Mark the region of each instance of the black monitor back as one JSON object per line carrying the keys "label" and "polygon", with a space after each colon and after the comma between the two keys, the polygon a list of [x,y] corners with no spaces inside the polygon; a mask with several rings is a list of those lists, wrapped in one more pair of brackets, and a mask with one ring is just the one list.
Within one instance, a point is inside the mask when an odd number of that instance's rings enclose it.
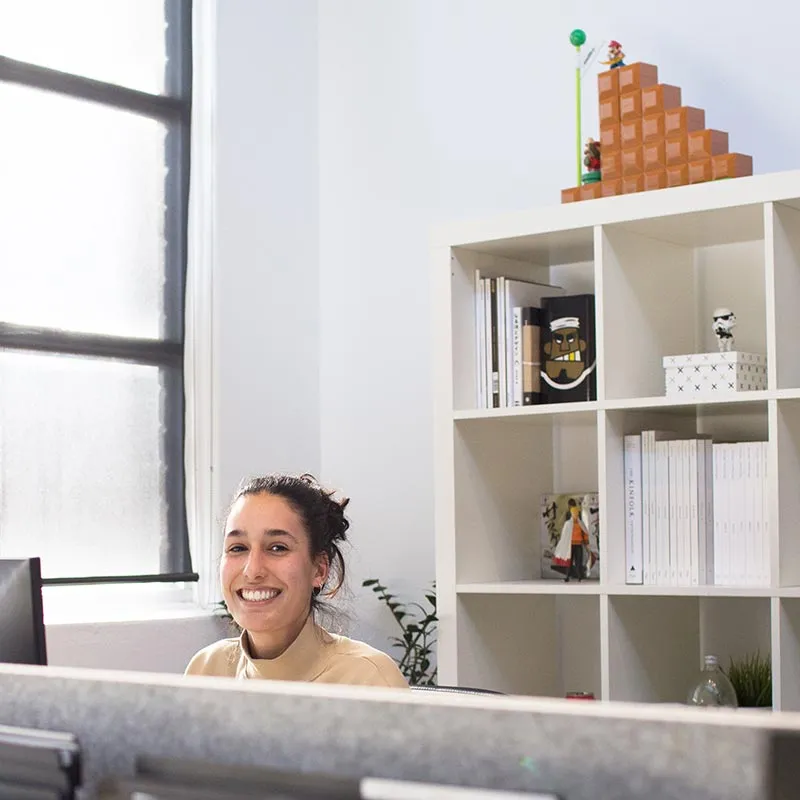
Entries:
{"label": "black monitor back", "polygon": [[40,558],[24,559],[0,559],[0,662],[9,663],[47,665],[46,640],[43,613]]}

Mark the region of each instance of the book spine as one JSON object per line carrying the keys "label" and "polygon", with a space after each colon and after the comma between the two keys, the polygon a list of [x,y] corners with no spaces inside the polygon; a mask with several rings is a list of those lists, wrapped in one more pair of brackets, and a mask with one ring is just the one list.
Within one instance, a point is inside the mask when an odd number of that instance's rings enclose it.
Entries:
{"label": "book spine", "polygon": [[641,476],[642,464],[641,437],[637,435],[625,435],[624,440],[625,502],[626,522],[625,526],[626,538],[626,584],[643,584],[642,536],[642,487]]}
{"label": "book spine", "polygon": [[542,315],[541,310],[535,307],[524,307],[522,311],[522,404],[527,406],[541,403],[543,399],[541,387],[540,366],[539,361],[541,334],[541,325]]}
{"label": "book spine", "polygon": [[491,366],[491,405],[494,409],[500,407],[500,388],[499,365],[498,343],[497,290],[497,278],[490,278],[490,328],[491,336],[490,340]]}
{"label": "book spine", "polygon": [[523,405],[523,380],[522,373],[523,369],[522,322],[522,317],[523,309],[516,306],[513,311],[512,346],[512,401],[514,406],[519,406]]}

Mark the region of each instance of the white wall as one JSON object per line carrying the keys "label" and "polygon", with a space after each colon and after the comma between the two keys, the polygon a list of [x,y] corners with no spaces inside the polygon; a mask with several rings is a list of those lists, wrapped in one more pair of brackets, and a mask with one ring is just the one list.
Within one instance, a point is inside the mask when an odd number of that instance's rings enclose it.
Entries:
{"label": "white wall", "polygon": [[46,631],[48,664],[58,666],[160,672],[182,673],[193,655],[204,646],[220,638],[232,635],[221,619],[209,616],[183,618],[179,620],[154,620],[104,623],[49,624]]}
{"label": "white wall", "polygon": [[[429,227],[440,220],[489,214],[560,202],[560,190],[574,184],[574,54],[567,37],[574,27],[584,27],[591,42],[618,38],[630,60],[657,64],[662,81],[683,87],[683,103],[706,108],[707,125],[730,132],[731,148],[753,155],[757,173],[800,167],[800,153],[793,142],[800,125],[800,105],[794,102],[797,57],[791,42],[781,45],[781,31],[794,31],[800,18],[796,3],[764,0],[754,15],[732,12],[730,2],[677,0],[667,5],[651,0],[546,3],[517,0],[319,0],[320,265],[322,338],[321,437],[323,474],[353,495],[353,587],[374,574],[402,590],[417,591],[434,575],[430,312],[427,241]],[[357,632],[378,645],[390,622],[371,600],[356,605]],[[596,134],[596,86],[591,78],[585,85],[584,135]]]}
{"label": "white wall", "polygon": [[317,8],[315,0],[225,0],[216,4],[217,28],[216,220],[215,307],[218,460],[215,465],[221,506],[243,476],[271,471],[320,471],[320,439],[318,216]]}

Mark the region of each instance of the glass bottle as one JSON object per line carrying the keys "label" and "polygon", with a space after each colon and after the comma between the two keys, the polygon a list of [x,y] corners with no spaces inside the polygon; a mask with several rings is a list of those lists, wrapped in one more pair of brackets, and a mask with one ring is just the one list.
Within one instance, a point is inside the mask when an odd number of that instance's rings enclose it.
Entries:
{"label": "glass bottle", "polygon": [[688,695],[688,704],[696,706],[710,706],[738,708],[738,703],[736,693],[731,681],[720,668],[718,658],[713,655],[706,655],[704,659],[704,666],[699,679]]}

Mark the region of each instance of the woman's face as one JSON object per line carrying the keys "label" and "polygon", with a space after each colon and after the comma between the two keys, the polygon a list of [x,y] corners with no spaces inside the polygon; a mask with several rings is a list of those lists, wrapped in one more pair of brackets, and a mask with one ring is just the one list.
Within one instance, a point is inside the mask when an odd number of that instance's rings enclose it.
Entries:
{"label": "woman's face", "polygon": [[220,567],[221,587],[226,604],[235,621],[250,634],[278,634],[300,628],[308,615],[313,589],[323,584],[327,574],[327,561],[323,558],[312,560],[309,536],[300,517],[283,498],[265,493],[243,496],[236,501],[227,519],[223,555]]}

